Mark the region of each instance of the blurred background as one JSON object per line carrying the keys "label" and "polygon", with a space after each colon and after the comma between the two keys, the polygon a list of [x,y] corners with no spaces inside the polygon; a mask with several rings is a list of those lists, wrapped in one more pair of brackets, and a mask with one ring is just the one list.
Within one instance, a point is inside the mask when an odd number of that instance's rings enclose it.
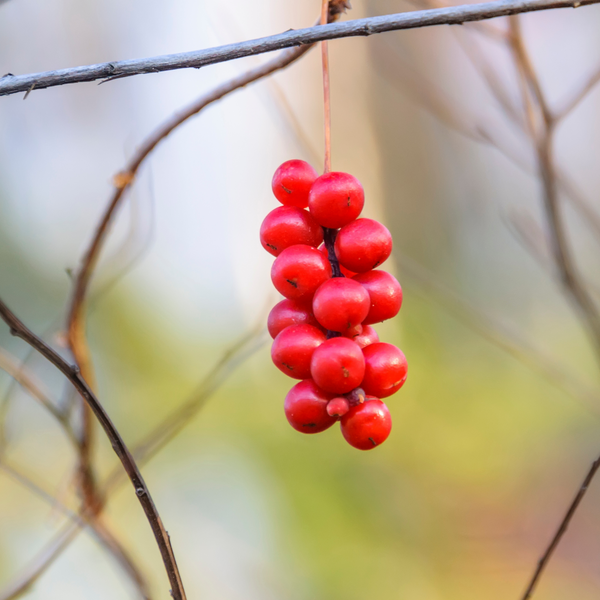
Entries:
{"label": "blurred background", "polygon": [[[356,600],[366,598],[425,600],[517,599],[600,446],[598,364],[577,312],[560,287],[547,250],[545,216],[534,148],[528,136],[520,78],[506,41],[507,21],[502,18],[479,26],[440,27],[331,42],[333,167],[356,175],[366,190],[365,216],[383,220],[395,238],[391,269],[404,287],[404,304],[398,318],[377,327],[381,339],[401,346],[409,361],[409,381],[389,403],[395,427],[386,444],[365,454],[346,445],[336,426],[318,436],[301,436],[287,425],[281,405],[292,383],[271,364],[267,339],[257,334],[217,373],[218,387],[181,433],[144,466],[144,475],[171,536],[189,599]],[[320,54],[314,50],[288,69],[218,102],[173,133],[147,161],[118,215],[94,280],[88,330],[101,400],[129,444],[134,445],[195,392],[235,341],[262,324],[277,297],[269,278],[271,260],[257,241],[261,220],[277,204],[269,188],[274,169],[287,158],[302,158],[322,168],[322,104]],[[113,177],[154,128],[206,91],[267,59],[264,55],[205,68],[54,88],[0,99],[0,296],[30,327],[60,348],[71,277],[111,194]],[[9,0],[0,4],[0,72],[17,74],[210,47],[311,25],[319,14],[320,1],[114,0]],[[47,411],[0,370],[2,446],[0,457],[0,591],[20,582],[70,520],[79,505],[73,477],[74,455],[63,431]],[[555,156],[562,183],[561,209],[579,270],[598,299],[600,89],[592,87],[556,127]],[[526,46],[550,107],[558,112],[584,89],[600,66],[600,6],[525,15],[520,20]],[[88,528],[74,537],[27,593],[30,598],[132,598],[139,594],[119,564]],[[541,599],[597,598],[600,591],[600,482],[593,483],[535,596]],[[128,482],[111,490],[104,520],[142,571],[155,598],[167,597],[168,584],[151,532]],[[26,368],[58,403],[71,401],[65,382],[38,357],[30,356]],[[346,19],[423,8],[400,0],[354,0]],[[0,326],[3,366],[28,357],[28,349]],[[101,431],[94,456],[101,482],[118,463]]]}

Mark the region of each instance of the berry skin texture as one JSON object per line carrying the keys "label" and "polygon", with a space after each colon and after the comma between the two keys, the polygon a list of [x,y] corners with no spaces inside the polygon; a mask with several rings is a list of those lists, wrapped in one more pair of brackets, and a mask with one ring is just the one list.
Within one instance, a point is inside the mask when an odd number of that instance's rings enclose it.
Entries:
{"label": "berry skin texture", "polygon": [[336,397],[329,402],[327,406],[327,414],[338,419],[345,415],[350,409],[350,405],[347,399],[342,397]]}
{"label": "berry skin texture", "polygon": [[407,363],[406,358],[402,351],[392,344],[378,342],[365,347],[363,351],[365,362],[365,372],[362,386],[366,394],[382,398],[390,396],[400,389],[406,380],[407,374]]}
{"label": "berry skin texture", "polygon": [[368,292],[360,283],[348,278],[332,278],[321,285],[315,293],[313,300],[313,312],[318,322],[326,329],[343,333],[360,324],[368,315],[370,308],[370,298]]}
{"label": "berry skin texture", "polygon": [[316,384],[326,391],[336,394],[344,394],[349,392],[360,385],[364,376],[365,362],[361,349],[352,341],[344,337],[336,337],[326,341],[317,348],[313,353],[311,361],[311,375]]}
{"label": "berry skin texture", "polygon": [[304,208],[308,207],[308,196],[311,188],[318,175],[312,166],[306,162],[301,160],[289,160],[280,165],[273,176],[272,183],[272,189],[275,196],[283,205]]}
{"label": "berry skin texture", "polygon": [[358,273],[364,273],[380,265],[390,256],[392,249],[392,238],[388,229],[380,223],[374,220],[366,218],[360,218],[342,227],[337,236],[335,243],[335,253],[340,263],[349,270]]}
{"label": "berry skin texture", "polygon": [[295,385],[288,393],[285,399],[284,408],[288,421],[293,428],[302,433],[312,434],[321,432],[332,426],[338,420],[327,413],[328,402],[335,396],[320,389],[310,378]]}
{"label": "berry skin texture", "polygon": [[294,325],[306,324],[315,326],[319,328],[321,327],[314,316],[310,302],[305,302],[294,300],[284,299],[274,306],[269,314],[267,324],[268,330],[272,338],[275,338],[284,328]]}
{"label": "berry skin texture", "polygon": [[291,299],[311,299],[318,287],[331,277],[332,273],[331,266],[329,262],[317,248],[304,245],[295,245],[287,248],[275,259],[271,271],[271,279],[276,289],[285,297]]}
{"label": "berry skin texture", "polygon": [[329,172],[318,177],[310,189],[308,204],[310,212],[317,222],[324,227],[335,229],[342,227],[357,218],[361,212],[364,205],[364,191],[359,181],[350,174],[339,172]]}
{"label": "berry skin texture", "polygon": [[371,344],[379,342],[379,337],[377,333],[374,328],[369,325],[362,325],[362,332],[350,338],[362,349]]}
{"label": "berry skin texture", "polygon": [[271,355],[273,362],[283,373],[294,379],[306,379],[310,377],[310,367],[312,355],[315,349],[326,340],[326,334],[321,330],[311,325],[292,325],[279,333],[272,344]]}
{"label": "berry skin texture", "polygon": [[344,437],[351,446],[361,450],[370,450],[384,442],[388,437],[392,427],[391,416],[387,407],[381,400],[374,398],[368,398],[365,402],[352,407],[341,419],[341,430]]}
{"label": "berry skin texture", "polygon": [[369,294],[371,302],[371,306],[368,315],[362,324],[370,324],[382,322],[397,315],[402,305],[402,290],[397,280],[391,275],[384,271],[375,270],[353,276],[353,279],[363,285]]}
{"label": "berry skin texture", "polygon": [[276,257],[285,249],[290,246],[300,244],[317,247],[323,242],[323,229],[306,210],[291,206],[280,206],[272,211],[265,217],[260,230],[260,240],[263,248]]}

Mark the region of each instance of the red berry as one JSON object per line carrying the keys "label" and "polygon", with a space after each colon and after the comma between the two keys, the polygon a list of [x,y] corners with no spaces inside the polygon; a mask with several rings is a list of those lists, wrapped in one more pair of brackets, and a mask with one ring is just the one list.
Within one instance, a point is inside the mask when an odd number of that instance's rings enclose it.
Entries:
{"label": "red berry", "polygon": [[346,331],[342,333],[343,336],[353,340],[357,337],[362,333],[363,329],[362,325],[359,324],[346,330]]}
{"label": "red berry", "polygon": [[319,286],[332,276],[330,262],[315,248],[304,245],[295,245],[285,249],[274,261],[271,271],[271,276],[274,286],[281,294],[290,299],[311,298]]}
{"label": "red berry", "polygon": [[350,174],[338,172],[328,172],[317,178],[310,189],[308,206],[312,215],[318,223],[324,227],[335,229],[342,227],[357,218],[362,210],[364,203],[364,191],[359,181]]}
{"label": "red berry", "polygon": [[[357,274],[358,273],[353,272],[348,269],[346,269],[343,265],[339,264],[340,270],[343,275],[348,278],[352,278],[353,276]],[[328,251],[325,245],[323,243],[318,249],[322,252],[325,257],[328,258]]]}
{"label": "red berry", "polygon": [[368,292],[360,283],[348,278],[332,278],[323,283],[315,293],[313,300],[313,312],[318,322],[326,329],[337,332],[344,332],[358,325],[366,318],[370,308],[370,300]]}
{"label": "red berry", "polygon": [[319,346],[313,353],[311,364],[311,375],[318,386],[327,391],[337,394],[346,394],[361,384],[364,374],[364,357],[360,348],[352,341],[344,337],[336,337],[328,340]]}
{"label": "red berry", "polygon": [[310,301],[305,302],[294,300],[284,299],[274,306],[269,314],[267,326],[271,337],[274,338],[284,329],[292,325],[306,324],[315,326],[318,328],[322,327],[318,323],[312,312],[312,307]]}
{"label": "red berry", "polygon": [[280,206],[272,211],[265,217],[260,230],[260,240],[262,245],[270,254],[277,256],[286,248],[293,245],[302,244],[314,247],[319,246],[323,240],[323,229],[306,210],[291,206]]}
{"label": "red berry", "polygon": [[331,416],[336,418],[340,418],[346,414],[350,410],[350,405],[347,399],[342,397],[336,397],[329,402],[327,406],[327,413]]}
{"label": "red berry", "polygon": [[308,206],[308,195],[313,182],[317,179],[317,174],[311,165],[304,161],[300,160],[289,160],[280,165],[273,176],[272,185],[273,192],[277,199],[284,205],[305,208]]}
{"label": "red berry", "polygon": [[327,404],[334,396],[320,389],[310,378],[295,385],[288,393],[285,399],[284,408],[287,419],[291,426],[298,431],[310,434],[327,430],[337,419],[327,414]]}
{"label": "red berry", "polygon": [[397,280],[391,275],[384,271],[375,270],[364,273],[360,273],[352,278],[365,287],[370,296],[371,306],[368,315],[362,324],[369,324],[378,323],[391,318],[397,315],[401,307],[402,301],[402,290]]}
{"label": "red berry", "polygon": [[402,351],[392,344],[379,342],[371,344],[363,349],[365,361],[365,372],[362,386],[366,393],[383,399],[393,394],[401,388],[407,378],[407,363],[406,358]]}
{"label": "red berry", "polygon": [[392,249],[392,238],[388,229],[380,223],[374,220],[366,218],[362,218],[351,222],[340,229],[335,242],[335,253],[341,265],[357,273],[363,273],[372,269],[383,263],[390,256]]}
{"label": "red berry", "polygon": [[351,407],[349,411],[341,420],[341,430],[344,437],[349,444],[358,449],[365,450],[370,450],[384,442],[389,435],[392,425],[391,416],[387,407],[381,400],[374,398],[368,398],[364,403]]}
{"label": "red berry", "polygon": [[314,350],[326,340],[326,336],[324,332],[311,325],[302,324],[289,326],[279,333],[272,344],[271,355],[274,364],[285,374],[295,379],[306,379],[310,377],[310,370],[311,358]]}
{"label": "red berry", "polygon": [[364,348],[369,345],[374,343],[379,342],[379,337],[377,333],[374,328],[369,325],[362,325],[362,332],[350,338],[361,348]]}

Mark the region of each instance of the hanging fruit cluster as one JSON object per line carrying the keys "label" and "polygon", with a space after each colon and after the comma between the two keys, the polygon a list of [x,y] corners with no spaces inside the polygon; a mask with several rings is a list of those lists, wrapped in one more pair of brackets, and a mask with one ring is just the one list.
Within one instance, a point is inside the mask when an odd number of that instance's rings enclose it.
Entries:
{"label": "hanging fruit cluster", "polygon": [[374,270],[391,255],[392,240],[388,229],[373,219],[358,218],[364,206],[364,191],[358,180],[348,173],[328,172],[319,177],[313,167],[301,160],[289,160],[276,170],[272,183],[273,192],[282,205],[269,213],[261,225],[260,238],[263,247],[276,258],[272,266],[271,277],[274,286],[285,298],[270,311],[267,328],[274,339],[271,354],[274,364],[289,377],[301,380],[286,396],[284,407],[288,422],[297,430],[304,433],[319,433],[340,420],[342,434],[349,444],[364,451],[384,442],[391,430],[391,419],[388,408],[381,400],[397,392],[406,380],[407,365],[404,353],[392,344],[382,343],[372,325],[394,317],[401,308],[402,290],[396,279],[386,271]]}

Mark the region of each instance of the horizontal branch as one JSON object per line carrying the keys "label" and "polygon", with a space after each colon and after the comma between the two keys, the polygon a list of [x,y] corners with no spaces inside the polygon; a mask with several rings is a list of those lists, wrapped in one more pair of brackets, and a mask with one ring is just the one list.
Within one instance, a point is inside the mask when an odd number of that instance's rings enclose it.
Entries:
{"label": "horizontal branch", "polygon": [[460,24],[528,12],[560,8],[575,8],[586,5],[597,4],[600,0],[495,0],[485,3],[410,12],[360,19],[290,31],[276,35],[224,46],[189,52],[148,58],[118,61],[18,76],[9,73],[0,78],[0,96],[68,84],[98,80],[111,80],[140,74],[153,73],[185,68],[196,68],[249,56],[326,40],[358,36],[365,36],[392,31],[442,25]]}

